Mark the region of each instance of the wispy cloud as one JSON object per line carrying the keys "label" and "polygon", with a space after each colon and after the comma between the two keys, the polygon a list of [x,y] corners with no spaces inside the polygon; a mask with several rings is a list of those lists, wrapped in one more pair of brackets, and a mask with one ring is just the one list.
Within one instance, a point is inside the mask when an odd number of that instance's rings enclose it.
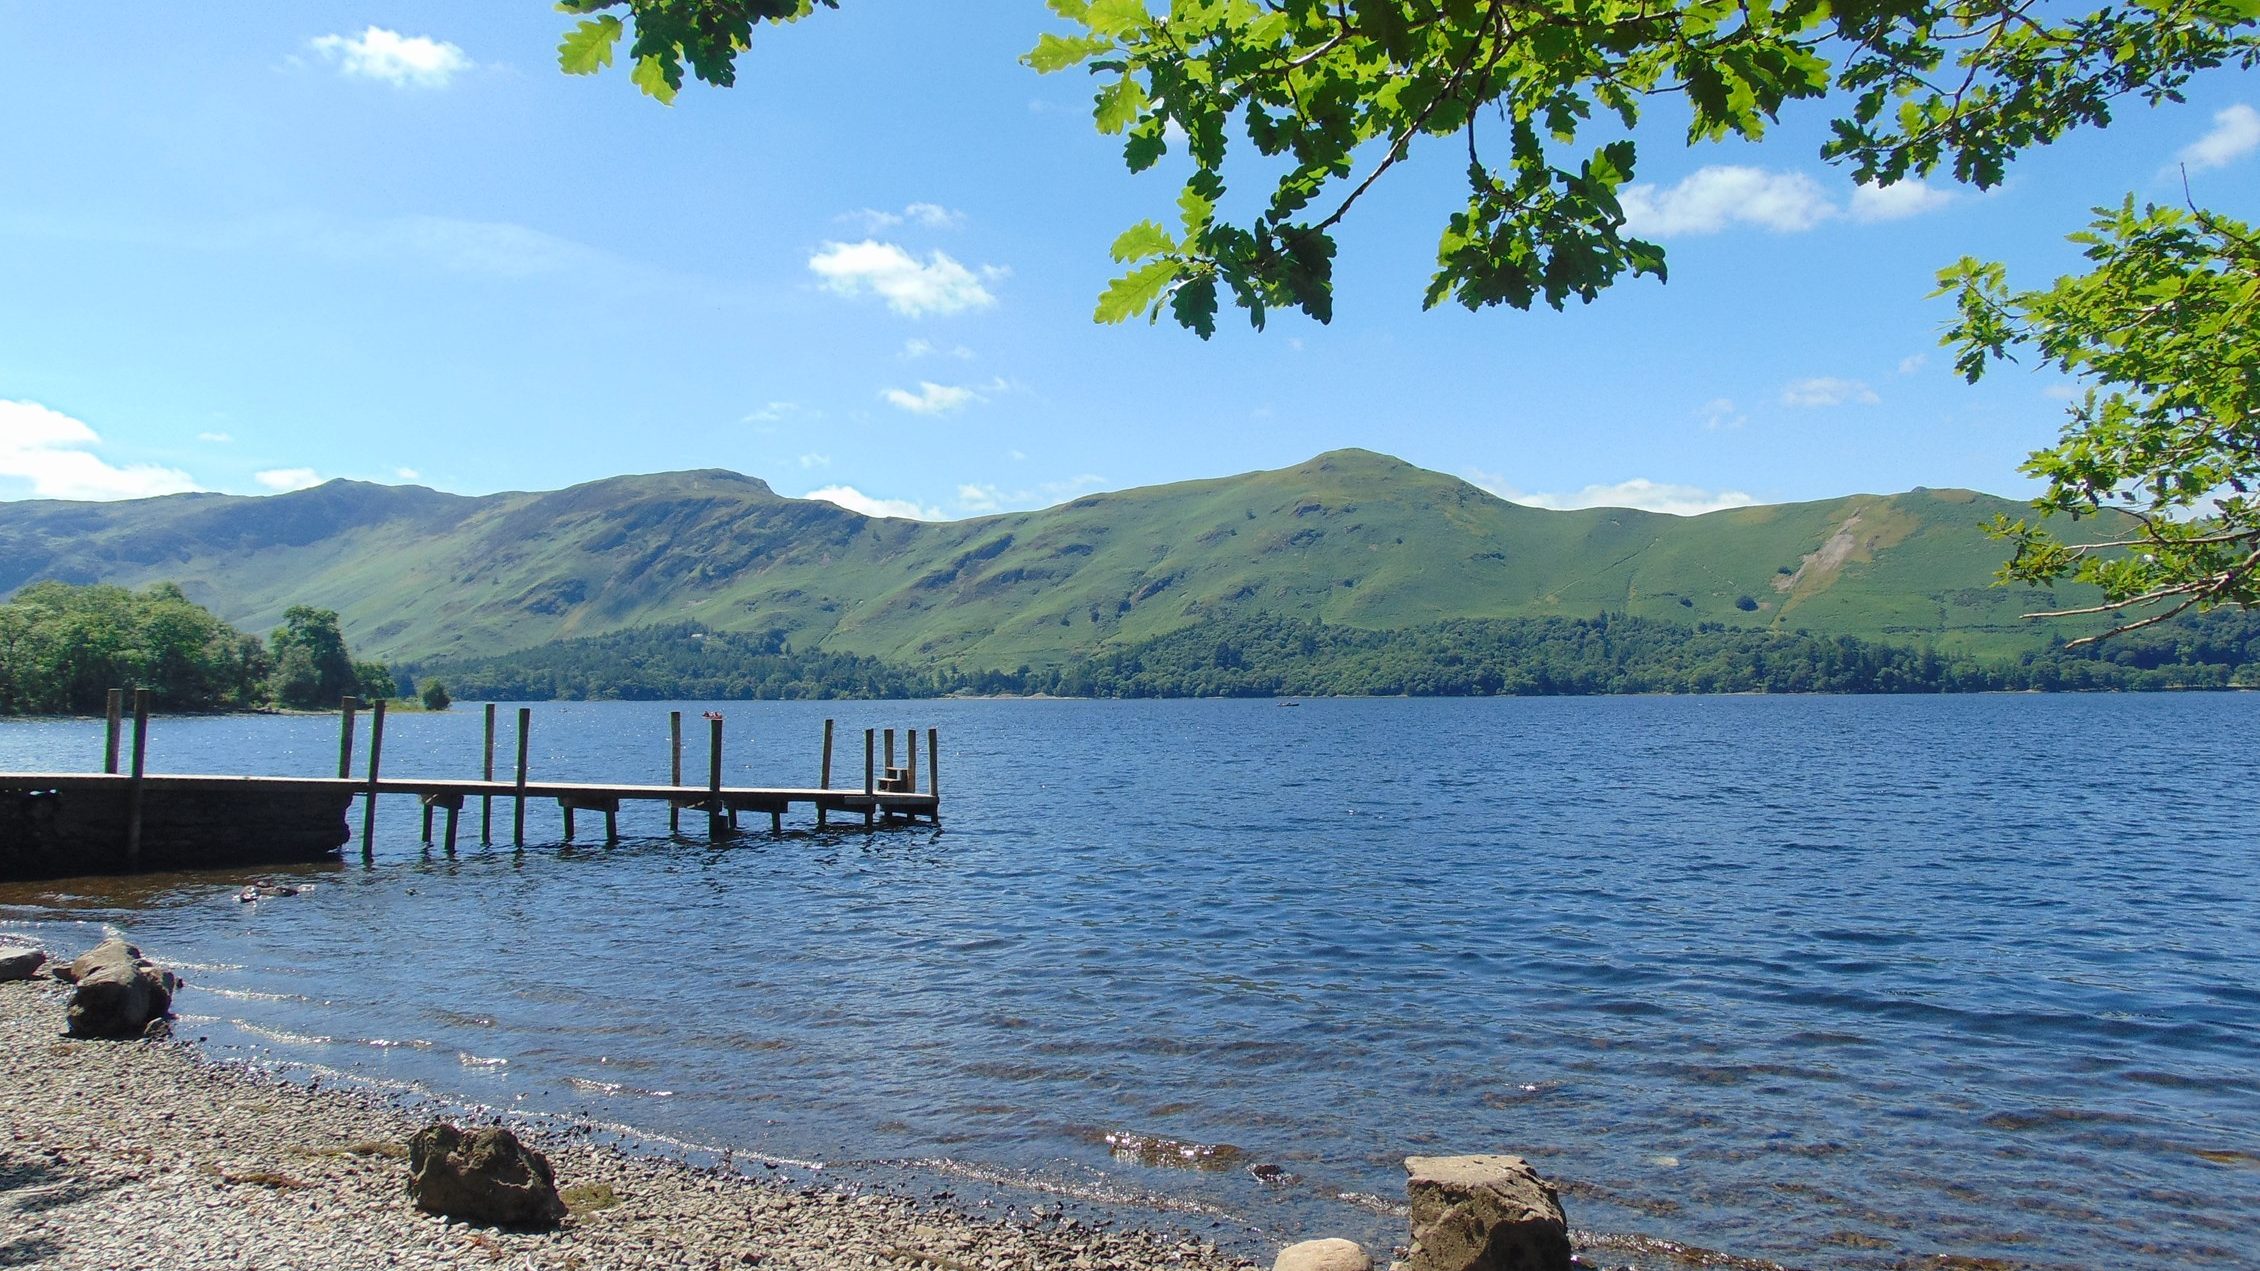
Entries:
{"label": "wispy cloud", "polygon": [[812,452],[801,454],[798,458],[798,465],[805,470],[828,467],[832,464],[832,457],[827,454]]}
{"label": "wispy cloud", "polygon": [[771,401],[742,417],[741,422],[761,424],[781,423],[790,420],[810,420],[821,418],[821,413],[806,408],[795,402],[778,400]]}
{"label": "wispy cloud", "polygon": [[955,229],[965,225],[966,216],[961,212],[931,202],[913,202],[896,212],[865,208],[842,214],[835,220],[860,227],[864,233],[874,235],[907,223],[933,229]]}
{"label": "wispy cloud", "polygon": [[1703,427],[1709,431],[1731,430],[1743,427],[1747,421],[1746,416],[1741,413],[1731,399],[1720,397],[1707,402],[1695,412]]}
{"label": "wispy cloud", "polygon": [[956,491],[959,510],[970,515],[984,515],[1007,510],[1016,510],[1053,505],[1105,487],[1105,479],[1097,474],[1085,473],[1071,478],[1008,491],[994,484],[961,483]]}
{"label": "wispy cloud", "polygon": [[1638,477],[1612,484],[1594,484],[1570,493],[1526,493],[1515,489],[1498,474],[1472,468],[1466,473],[1471,482],[1506,501],[1551,510],[1570,510],[1602,507],[1625,508],[1685,516],[1754,505],[1756,500],[1745,492],[1730,490],[1713,491],[1693,486],[1660,482]]}
{"label": "wispy cloud", "polygon": [[394,468],[394,474],[397,479],[409,482],[417,482],[422,480],[422,474],[415,468],[402,466]]}
{"label": "wispy cloud", "polygon": [[1810,377],[1792,381],[1782,388],[1779,398],[1781,405],[1798,408],[1825,408],[1851,404],[1874,405],[1880,403],[1880,396],[1864,381],[1834,377]]}
{"label": "wispy cloud", "polygon": [[870,517],[937,521],[949,519],[939,508],[924,507],[911,500],[881,498],[865,494],[851,486],[833,485],[810,491],[804,498],[825,501]]}
{"label": "wispy cloud", "polygon": [[314,469],[302,467],[258,471],[253,474],[254,480],[267,489],[278,492],[286,492],[309,488],[322,483],[322,479]]}
{"label": "wispy cloud", "polygon": [[473,68],[474,63],[458,45],[421,36],[410,37],[371,24],[358,36],[330,34],[309,41],[309,47],[319,56],[336,65],[343,75],[389,83],[397,87],[443,87],[457,75]]}
{"label": "wispy cloud", "polygon": [[1929,354],[1925,351],[1902,358],[1897,365],[1898,373],[1903,376],[1913,375],[1924,369],[1929,364]]}
{"label": "wispy cloud", "polygon": [[1929,212],[1952,202],[1952,193],[1909,179],[1887,187],[1856,185],[1845,202],[1839,203],[1820,182],[1805,174],[1734,165],[1711,165],[1698,170],[1672,186],[1636,184],[1626,188],[1621,199],[1631,233],[1661,238],[1712,235],[1742,225],[1783,233],[1803,232],[1844,216],[1863,222],[1897,220]]}
{"label": "wispy cloud", "polygon": [[2260,149],[2260,112],[2247,104],[2237,103],[2213,115],[2214,127],[2202,137],[2178,152],[2177,158],[2189,167],[2200,170],[2224,166]]}
{"label": "wispy cloud", "polygon": [[197,441],[209,444],[229,444],[234,440],[230,434],[222,431],[205,431],[197,434]]}
{"label": "wispy cloud", "polygon": [[957,345],[945,347],[925,338],[912,338],[905,342],[901,355],[906,360],[915,360],[931,356],[944,356],[959,360],[971,360],[975,355],[971,349],[963,345]]}
{"label": "wispy cloud", "polygon": [[898,409],[911,413],[931,416],[955,413],[971,403],[986,400],[973,389],[961,386],[944,385],[922,380],[916,393],[898,388],[887,389],[880,396]]}
{"label": "wispy cloud", "polygon": [[0,478],[29,482],[31,496],[35,498],[106,501],[193,491],[199,487],[185,471],[152,465],[115,465],[90,452],[102,444],[99,435],[86,423],[34,401],[0,401]]}
{"label": "wispy cloud", "polygon": [[850,297],[867,293],[878,295],[896,312],[909,317],[957,313],[994,306],[996,299],[983,283],[1004,275],[992,266],[977,273],[940,251],[932,252],[923,262],[896,244],[867,240],[854,244],[829,243],[809,259],[808,266],[831,290]]}

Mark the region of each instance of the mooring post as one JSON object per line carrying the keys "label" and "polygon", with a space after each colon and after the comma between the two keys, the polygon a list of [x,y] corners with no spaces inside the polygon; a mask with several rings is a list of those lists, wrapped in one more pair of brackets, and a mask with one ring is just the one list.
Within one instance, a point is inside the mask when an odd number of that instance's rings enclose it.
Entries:
{"label": "mooring post", "polygon": [[[482,780],[490,785],[494,779],[494,759],[497,706],[490,702],[484,706],[484,762]],[[492,839],[491,811],[492,793],[483,793],[481,797],[481,844],[490,844]]]}
{"label": "mooring post", "polygon": [[380,698],[373,702],[371,724],[372,731],[366,792],[364,799],[364,822],[362,840],[362,855],[365,864],[373,860],[373,834],[376,815],[377,791],[380,772],[382,742],[387,702]]}
{"label": "mooring post", "polygon": [[522,847],[524,842],[526,790],[528,777],[527,768],[531,707],[520,707],[518,713],[517,759],[515,780],[514,845]]}
{"label": "mooring post", "polygon": [[103,772],[115,775],[119,770],[122,724],[126,690],[114,688],[107,692],[105,754]]}
{"label": "mooring post", "polygon": [[908,781],[908,792],[916,793],[918,789],[919,745],[918,730],[914,727],[905,730],[906,744],[905,771]]}
{"label": "mooring post", "polygon": [[341,779],[350,779],[351,767],[355,718],[360,699],[350,694],[341,698],[341,729],[339,762],[337,775]]}
{"label": "mooring post", "polygon": [[896,766],[895,728],[886,728],[884,732],[884,771],[891,775]]}
{"label": "mooring post", "polygon": [[[819,789],[829,790],[832,777],[832,764],[835,720],[827,718],[824,722]],[[827,808],[821,799],[817,805],[816,822],[819,829],[826,828]]]}
{"label": "mooring post", "polygon": [[432,841],[434,814],[432,805],[428,802],[424,802],[422,810],[421,842],[428,846]]}
{"label": "mooring post", "polygon": [[708,786],[708,829],[710,841],[718,841],[724,836],[724,811],[721,794],[722,774],[723,718],[720,713],[708,712],[707,717],[709,723],[710,743]]}
{"label": "mooring post", "polygon": [[867,800],[863,809],[864,827],[868,830],[873,823],[875,815],[875,753],[876,731],[867,727],[865,731],[865,770],[864,793]]}
{"label": "mooring post", "polygon": [[458,821],[461,809],[460,798],[448,803],[445,830],[445,839],[444,848],[447,855],[452,858],[456,853]]}
{"label": "mooring post", "polygon": [[150,690],[137,688],[134,692],[134,727],[128,795],[126,855],[128,868],[139,868],[147,726],[151,707],[152,695]]}
{"label": "mooring post", "polygon": [[[670,785],[679,788],[682,783],[682,714],[680,710],[670,711],[671,762]],[[669,807],[669,822],[670,836],[679,833],[679,804],[670,798]]]}
{"label": "mooring post", "polygon": [[932,823],[938,826],[940,822],[939,813],[938,738],[938,729],[930,727],[927,732],[928,780],[928,792],[933,800],[931,815]]}

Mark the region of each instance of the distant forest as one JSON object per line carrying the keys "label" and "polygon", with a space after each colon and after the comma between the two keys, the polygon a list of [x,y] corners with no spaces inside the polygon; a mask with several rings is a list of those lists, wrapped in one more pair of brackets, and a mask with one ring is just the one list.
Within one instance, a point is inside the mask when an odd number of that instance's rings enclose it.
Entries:
{"label": "distant forest", "polygon": [[1395,631],[1368,631],[1273,615],[1209,623],[1059,668],[979,671],[903,668],[858,655],[793,650],[780,633],[725,633],[682,624],[558,642],[515,654],[421,667],[420,674],[444,678],[458,697],[500,700],[894,698],[1003,693],[1093,697],[1586,695],[1632,693],[1922,693],[2021,690],[2098,691],[2260,687],[2260,615],[2222,611],[2132,633],[2077,650],[2051,649],[2010,660],[1984,659],[1843,636],[1757,632],[1711,623],[1692,626],[1623,617],[1455,621]]}

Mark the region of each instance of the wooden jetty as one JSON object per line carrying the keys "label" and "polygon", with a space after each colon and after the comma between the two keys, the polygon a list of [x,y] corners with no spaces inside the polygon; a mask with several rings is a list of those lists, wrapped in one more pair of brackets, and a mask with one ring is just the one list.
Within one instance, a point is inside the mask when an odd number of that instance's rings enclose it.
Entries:
{"label": "wooden jetty", "polygon": [[124,760],[125,693],[112,691],[102,772],[0,773],[0,880],[309,861],[333,858],[354,837],[347,817],[356,798],[362,803],[361,850],[365,861],[372,858],[379,798],[412,795],[422,807],[422,842],[432,844],[438,817],[444,851],[456,851],[463,811],[476,799],[481,842],[494,841],[493,803],[509,801],[512,844],[525,844],[527,804],[553,801],[561,811],[565,840],[575,839],[578,813],[602,814],[607,842],[618,839],[618,814],[624,803],[662,803],[667,807],[669,834],[679,834],[684,811],[705,815],[705,838],[718,843],[738,834],[741,815],[768,814],[771,835],[784,833],[786,816],[801,806],[813,811],[815,826],[872,829],[940,821],[939,730],[905,730],[899,764],[896,729],[865,729],[861,786],[833,786],[835,720],[824,722],[818,781],[813,787],[724,785],[723,718],[709,713],[705,782],[684,782],[682,712],[670,712],[670,779],[664,784],[534,781],[528,769],[532,708],[517,709],[516,766],[505,779],[495,775],[496,706],[485,707],[485,754],[479,777],[397,777],[382,773],[385,702],[372,704],[365,774],[353,771],[357,700],[343,702],[337,773],[333,776],[250,776],[148,773],[145,769],[149,693],[134,693],[130,766]]}

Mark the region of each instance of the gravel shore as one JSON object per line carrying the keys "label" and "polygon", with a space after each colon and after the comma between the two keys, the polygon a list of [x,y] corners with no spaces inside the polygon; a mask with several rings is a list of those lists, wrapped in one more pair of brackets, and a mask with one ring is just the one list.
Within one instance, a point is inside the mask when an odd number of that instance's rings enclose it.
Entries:
{"label": "gravel shore", "polygon": [[1040,1268],[1212,1271],[1250,1266],[1193,1239],[1140,1231],[1100,1231],[1069,1218],[999,1219],[971,1216],[889,1195],[788,1188],[740,1175],[632,1155],[581,1140],[518,1132],[548,1156],[573,1214],[553,1233],[522,1233],[455,1223],[417,1212],[406,1196],[405,1140],[423,1121],[371,1097],[300,1086],[239,1067],[208,1062],[184,1042],[81,1042],[62,1037],[69,987],[43,978],[0,985],[0,1265],[69,1268],[232,1268],[283,1271],[347,1268],[904,1268],[908,1271],[1016,1271]]}

